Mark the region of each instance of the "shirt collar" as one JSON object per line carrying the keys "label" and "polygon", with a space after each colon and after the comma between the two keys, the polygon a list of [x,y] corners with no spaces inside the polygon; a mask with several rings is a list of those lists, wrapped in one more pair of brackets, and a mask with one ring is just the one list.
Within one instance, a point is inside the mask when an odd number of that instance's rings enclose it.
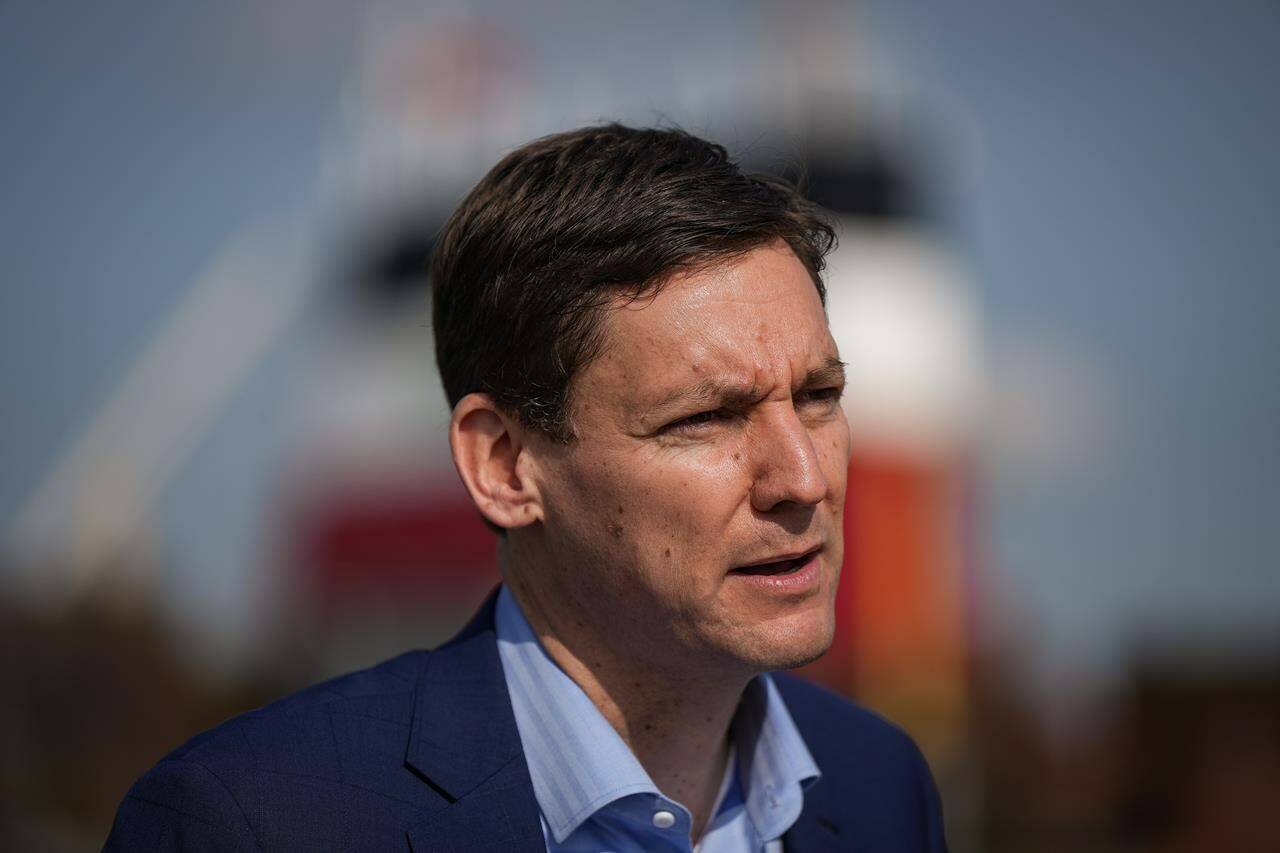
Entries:
{"label": "shirt collar", "polygon": [[[504,585],[500,591],[495,612],[498,647],[535,795],[551,835],[560,844],[598,810],[627,795],[659,792],[632,752],[578,685],[545,653],[514,597]],[[780,837],[797,820],[803,805],[803,788],[821,775],[771,678],[764,674],[750,682],[733,723],[732,735],[745,793],[746,813],[761,840]]]}
{"label": "shirt collar", "polygon": [[762,843],[780,837],[795,823],[803,808],[803,793],[821,774],[772,679],[766,674],[753,679],[745,691],[733,724],[732,736],[740,751],[740,773],[746,784],[745,797],[747,814]]}

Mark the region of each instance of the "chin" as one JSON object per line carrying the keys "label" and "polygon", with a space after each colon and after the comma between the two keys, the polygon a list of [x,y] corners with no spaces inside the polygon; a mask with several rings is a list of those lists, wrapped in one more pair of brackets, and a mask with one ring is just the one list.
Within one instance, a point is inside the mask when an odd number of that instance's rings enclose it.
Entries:
{"label": "chin", "polygon": [[798,614],[794,617],[759,626],[754,635],[736,649],[738,657],[753,670],[764,672],[802,667],[820,658],[829,650],[834,638],[834,612]]}

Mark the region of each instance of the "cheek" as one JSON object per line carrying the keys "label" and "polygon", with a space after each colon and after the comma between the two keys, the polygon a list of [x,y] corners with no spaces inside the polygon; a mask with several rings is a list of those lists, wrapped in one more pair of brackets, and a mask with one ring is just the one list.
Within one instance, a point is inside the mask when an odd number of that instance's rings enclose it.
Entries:
{"label": "cheek", "polygon": [[834,424],[815,433],[813,437],[814,446],[827,487],[827,494],[825,502],[830,512],[838,519],[842,516],[847,488],[848,473],[851,456],[851,440],[847,428],[841,423]]}
{"label": "cheek", "polygon": [[[648,583],[664,587],[676,584],[686,586],[701,574],[696,569],[705,563],[721,564],[717,556],[746,493],[741,484],[743,455],[732,450],[692,448],[631,458],[625,467],[601,468],[586,475],[587,518],[607,517],[602,534],[615,554],[624,551]],[[608,507],[608,513],[599,513],[601,507]]]}
{"label": "cheek", "polygon": [[636,458],[604,457],[581,461],[570,469],[551,497],[562,510],[561,518],[571,526],[574,538],[591,551],[615,565],[635,562],[646,540],[653,539],[671,525],[674,495],[660,476],[656,476],[653,467]]}
{"label": "cheek", "polygon": [[598,483],[591,486],[593,490],[626,496],[634,502],[636,514],[656,520],[682,518],[693,512],[731,501],[732,492],[739,481],[742,454],[735,448],[709,447],[663,448],[629,457],[626,464],[607,469],[603,467],[589,477]]}

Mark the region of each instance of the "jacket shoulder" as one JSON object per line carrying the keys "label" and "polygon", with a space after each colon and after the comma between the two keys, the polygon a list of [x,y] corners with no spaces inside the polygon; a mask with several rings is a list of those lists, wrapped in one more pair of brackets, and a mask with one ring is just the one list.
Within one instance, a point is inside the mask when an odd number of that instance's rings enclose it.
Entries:
{"label": "jacket shoulder", "polygon": [[823,756],[830,763],[856,762],[861,773],[869,767],[891,767],[903,764],[913,766],[918,759],[919,751],[910,736],[898,726],[881,716],[801,677],[785,673],[775,673],[773,677],[789,711],[821,766]]}
{"label": "jacket shoulder", "polygon": [[165,756],[165,761],[184,761],[226,769],[241,764],[279,769],[295,761],[291,754],[308,747],[305,755],[298,756],[312,771],[325,764],[333,746],[329,722],[336,717],[357,717],[385,723],[388,727],[407,729],[411,719],[414,678],[428,655],[423,652],[410,652],[373,667],[339,676],[311,686],[230,719],[209,730],[195,736]]}
{"label": "jacket shoulder", "polygon": [[134,784],[119,807],[106,849],[249,850],[272,847],[281,814],[312,812],[315,825],[322,825],[327,803],[342,801],[348,810],[363,802],[367,814],[394,812],[420,792],[403,777],[404,751],[412,718],[415,684],[428,653],[410,652],[376,666],[323,682],[231,719],[186,741],[163,758]]}
{"label": "jacket shoulder", "polygon": [[898,726],[868,710],[794,675],[780,674],[773,676],[787,707],[821,771],[823,777],[806,793],[805,812],[812,812],[843,833],[843,843],[857,850],[917,850],[935,853],[946,850],[941,802],[929,766],[911,737]]}
{"label": "jacket shoulder", "polygon": [[164,850],[207,851],[255,851],[260,849],[243,808],[225,784],[209,768],[194,762],[167,758],[162,760],[137,781],[120,804],[103,851]]}

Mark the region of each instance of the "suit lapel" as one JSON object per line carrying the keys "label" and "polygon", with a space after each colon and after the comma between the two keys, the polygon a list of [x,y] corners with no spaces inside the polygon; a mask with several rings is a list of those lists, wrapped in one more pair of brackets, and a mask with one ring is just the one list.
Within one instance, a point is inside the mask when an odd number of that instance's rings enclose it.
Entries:
{"label": "suit lapel", "polygon": [[429,655],[417,683],[411,732],[406,754],[406,765],[443,796],[447,804],[407,829],[410,845],[414,851],[504,851],[545,850],[539,811],[531,783],[498,654],[494,626],[495,595],[491,596],[474,619],[454,640]]}
{"label": "suit lapel", "polygon": [[[495,592],[456,639],[428,655],[418,682],[405,765],[443,797],[444,804],[406,830],[413,851],[467,851],[471,853],[541,851],[546,850],[540,815],[511,706],[498,652],[494,624]],[[783,839],[786,853],[814,853],[841,848],[842,832],[827,806],[821,779],[806,792],[804,810]]]}
{"label": "suit lapel", "polygon": [[407,834],[410,848],[417,853],[496,853],[535,851],[543,852],[546,848],[537,807],[523,759],[513,761],[479,787],[409,828]]}
{"label": "suit lapel", "polygon": [[824,809],[825,801],[821,788],[823,781],[818,779],[806,792],[804,807],[796,822],[783,836],[783,848],[786,853],[816,853],[844,848],[838,823],[827,816]]}

